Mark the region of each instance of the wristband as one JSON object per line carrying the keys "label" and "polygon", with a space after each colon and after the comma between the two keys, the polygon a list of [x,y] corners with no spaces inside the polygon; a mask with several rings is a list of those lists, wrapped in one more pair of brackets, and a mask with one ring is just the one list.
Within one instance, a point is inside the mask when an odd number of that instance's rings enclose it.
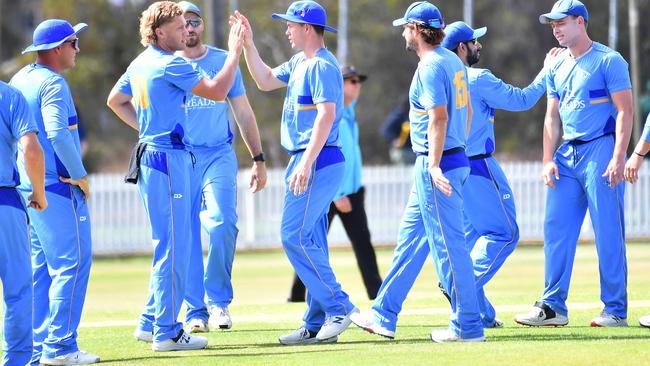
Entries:
{"label": "wristband", "polygon": [[265,157],[264,153],[261,153],[257,155],[252,157],[252,160],[255,162],[264,162],[266,160]]}
{"label": "wristband", "polygon": [[641,154],[635,151],[634,150],[634,154],[635,154],[641,157],[645,157],[645,154]]}

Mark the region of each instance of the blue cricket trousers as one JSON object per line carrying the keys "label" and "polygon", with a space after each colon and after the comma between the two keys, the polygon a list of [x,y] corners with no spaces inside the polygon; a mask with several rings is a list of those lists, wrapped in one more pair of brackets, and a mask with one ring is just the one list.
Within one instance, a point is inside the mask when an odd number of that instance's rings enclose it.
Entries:
{"label": "blue cricket trousers", "polygon": [[[204,299],[207,294],[207,304],[226,308],[233,299],[231,276],[238,232],[237,223],[237,161],[236,156],[230,144],[224,144],[217,148],[203,149],[195,148],[196,164],[194,174],[190,177],[192,204],[191,220],[192,224],[192,243],[187,288],[185,298],[187,309],[186,319],[200,318],[207,321],[209,316]],[[201,227],[208,235],[208,254],[204,272],[202,245],[201,247]]]}
{"label": "blue cricket trousers", "polygon": [[463,195],[465,219],[465,236],[472,259],[477,288],[477,295],[484,327],[493,327],[496,315],[494,308],[485,295],[484,287],[502,266],[507,258],[515,250],[519,237],[519,230],[516,220],[516,212],[513,194],[506,177],[495,157],[486,157],[477,159],[470,159],[470,174],[463,187]]}
{"label": "blue cricket trousers", "polygon": [[4,319],[3,324],[2,365],[13,366],[23,366],[29,363],[32,355],[32,304],[33,300],[32,285],[31,254],[27,213],[21,197],[14,187],[1,187],[0,192],[0,214],[3,218],[0,222],[0,279],[2,280],[3,290]]}
{"label": "blue cricket trousers", "polygon": [[[89,210],[81,188],[64,183],[54,183],[45,187],[49,207],[41,212],[28,208],[30,221],[34,296],[33,322],[34,334],[34,350],[31,363],[38,364],[41,354],[50,358],[78,351],[77,340],[77,330],[83,309],[92,261],[91,230]],[[28,191],[21,191],[24,200],[27,201]]]}
{"label": "blue cricket trousers", "polygon": [[306,329],[316,332],[320,329],[326,316],[344,315],[352,311],[354,307],[336,279],[329,262],[327,239],[328,213],[329,207],[338,189],[344,173],[344,156],[338,147],[324,147],[313,165],[307,191],[296,197],[289,189],[289,178],[305,152],[298,152],[292,156],[285,174],[285,197],[281,227],[281,239],[285,252],[296,273],[307,288],[307,309],[303,318]]}
{"label": "blue cricket trousers", "polygon": [[391,267],[383,282],[372,308],[376,321],[387,329],[395,330],[398,316],[402,308],[403,302],[420,272],[428,254],[432,253],[433,258],[440,281],[451,297],[452,309],[450,329],[462,338],[474,338],[483,336],[483,327],[480,316],[471,258],[465,240],[463,228],[463,204],[462,187],[469,173],[469,163],[463,151],[442,156],[441,168],[453,187],[453,194],[449,197],[444,195],[434,186],[428,171],[428,156],[418,156],[415,165],[415,182],[410,194],[400,225],[397,245]]}
{"label": "blue cricket trousers", "polygon": [[190,226],[191,203],[190,186],[190,176],[193,172],[191,155],[189,151],[147,147],[141,159],[141,168],[138,183],[139,191],[149,218],[152,230],[152,242],[154,247],[153,260],[149,290],[153,296],[140,320],[142,330],[154,331],[154,341],[158,342],[176,337],[182,328],[182,323],[177,321],[185,294],[191,245],[192,241]]}
{"label": "blue cricket trousers", "polygon": [[544,229],[545,277],[545,286],[542,301],[558,313],[567,316],[568,312],[566,304],[577,242],[587,209],[588,208],[593,226],[599,262],[601,300],[604,304],[604,311],[623,318],[627,318],[627,268],[624,223],[624,183],[610,189],[607,178],[602,177],[613,155],[615,141],[613,135],[606,135],[591,141],[581,144],[566,143],[560,146],[555,154],[554,159],[558,167],[560,179],[555,181],[556,189],[548,188]]}

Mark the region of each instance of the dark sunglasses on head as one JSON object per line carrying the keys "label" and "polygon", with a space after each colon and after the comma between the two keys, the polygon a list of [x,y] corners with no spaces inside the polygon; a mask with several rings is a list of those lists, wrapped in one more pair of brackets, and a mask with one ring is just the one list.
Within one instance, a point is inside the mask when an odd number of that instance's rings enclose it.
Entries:
{"label": "dark sunglasses on head", "polygon": [[74,49],[78,49],[79,45],[79,38],[74,38],[76,39],[68,40],[67,40],[62,43],[70,43],[71,45]]}
{"label": "dark sunglasses on head", "polygon": [[189,18],[191,19],[186,19],[186,26],[191,26],[196,28],[202,24],[202,20],[199,18]]}

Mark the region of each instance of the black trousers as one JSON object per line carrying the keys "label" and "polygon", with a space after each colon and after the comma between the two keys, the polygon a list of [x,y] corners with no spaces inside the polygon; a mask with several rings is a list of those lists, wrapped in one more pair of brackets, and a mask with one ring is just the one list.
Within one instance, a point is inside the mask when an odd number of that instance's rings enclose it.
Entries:
{"label": "black trousers", "polygon": [[[382,282],[379,272],[375,253],[371,242],[366,213],[365,208],[365,190],[363,187],[357,192],[347,196],[351,203],[352,210],[348,213],[343,213],[339,212],[334,203],[331,203],[328,215],[329,224],[337,214],[341,220],[348,237],[350,239],[369,299],[375,299]],[[306,290],[304,284],[294,272],[294,278],[289,299],[290,302],[300,302],[305,301],[305,294]]]}

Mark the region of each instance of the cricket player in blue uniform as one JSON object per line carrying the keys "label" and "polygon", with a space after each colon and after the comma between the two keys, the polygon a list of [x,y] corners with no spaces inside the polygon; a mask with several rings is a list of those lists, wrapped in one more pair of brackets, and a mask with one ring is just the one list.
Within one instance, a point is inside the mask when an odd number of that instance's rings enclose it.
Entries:
{"label": "cricket player in blue uniform", "polygon": [[[228,104],[226,100],[215,101],[192,94],[186,102],[188,119],[187,132],[192,142],[195,159],[194,172],[190,178],[192,243],[185,299],[187,305],[186,328],[193,333],[209,332],[208,321],[213,328],[230,329],[232,324],[228,307],[233,297],[231,274],[238,231],[236,206],[237,160],[231,144],[233,137],[228,118]],[[238,68],[233,85],[227,96],[235,114],[235,118],[253,158],[253,166],[251,170],[249,185],[254,193],[263,189],[266,183],[266,169],[258,130],[254,114],[246,96],[241,74]],[[204,27],[200,9],[193,3],[183,1],[178,4],[184,12],[188,36],[185,49],[176,53],[185,59],[205,77],[213,78],[223,66],[227,56],[227,51],[202,44],[200,40]],[[151,329],[155,311],[153,293],[149,292],[148,303],[141,317],[141,329]],[[201,234],[202,225],[209,238],[207,263],[204,273]],[[150,334],[137,332],[136,337],[144,341],[150,341]],[[207,295],[207,307],[204,299]]]}
{"label": "cricket player in blue uniform", "polygon": [[516,219],[514,196],[504,172],[496,159],[492,154],[495,150],[494,119],[494,110],[523,111],[532,108],[546,91],[546,65],[551,63],[558,52],[563,49],[557,48],[550,51],[542,69],[528,87],[521,89],[506,83],[492,74],[491,70],[471,67],[479,61],[482,46],[477,39],[486,34],[488,28],[473,29],[463,22],[459,21],[448,25],[445,29],[445,39],[441,45],[457,54],[467,68],[471,103],[473,110],[471,126],[467,141],[466,153],[470,162],[470,174],[463,188],[465,224],[465,237],[473,261],[477,287],[477,293],[483,324],[486,328],[502,327],[503,323],[496,319],[496,312],[484,293],[484,285],[490,281],[516,247],[519,237],[519,231]]}
{"label": "cricket player in blue uniform", "polygon": [[20,179],[16,164],[17,143],[19,143],[25,165],[25,170],[33,189],[28,194],[27,206],[37,211],[42,211],[48,207],[44,186],[44,177],[45,167],[43,152],[37,137],[38,127],[29,111],[29,107],[23,95],[16,89],[0,81],[0,213],[3,219],[0,224],[0,277],[3,287],[4,313],[2,354],[2,365],[25,365],[30,363],[33,344],[32,316],[33,298],[32,285],[31,254],[28,217],[25,205],[16,188],[20,183]]}
{"label": "cricket player in blue uniform", "polygon": [[[566,304],[577,241],[587,208],[592,221],[599,260],[601,299],[605,306],[600,315],[591,321],[591,326],[627,326],[627,269],[624,224],[624,176],[626,150],[630,139],[633,113],[631,87],[627,63],[620,54],[589,38],[587,31],[588,13],[584,4],[576,0],[561,0],[556,2],[551,11],[540,16],[540,22],[551,25],[555,39],[567,50],[558,56],[558,61],[549,70],[547,81],[548,101],[544,132],[543,179],[548,187],[544,229],[545,285],[542,297],[528,314],[516,315],[515,322],[531,326],[560,326],[568,324],[568,310]],[[556,149],[562,129],[564,142]]]}
{"label": "cricket player in blue uniform", "polygon": [[[542,69],[531,84],[527,88],[521,89],[505,83],[492,74],[489,69],[481,69],[470,67],[479,61],[482,45],[477,40],[488,32],[486,28],[473,29],[463,22],[454,22],[445,27],[445,37],[441,46],[456,53],[467,69],[470,98],[473,111],[466,151],[470,166],[470,173],[462,189],[464,207],[465,237],[472,259],[477,287],[477,296],[481,312],[482,323],[485,328],[503,327],[503,323],[497,319],[495,310],[485,295],[483,287],[498,271],[515,248],[519,237],[513,194],[506,177],[498,162],[492,155],[495,149],[494,124],[494,109],[501,109],[515,111],[530,109],[545,92],[545,80],[546,70]],[[385,327],[367,318],[366,329],[375,329],[375,333],[389,338],[394,336],[395,324],[389,324]],[[422,246],[421,250],[415,252],[416,258],[411,260],[409,265],[422,267],[429,253],[428,246]],[[400,308],[407,294],[403,292],[404,298],[392,297],[392,301],[399,304]],[[419,271],[408,271],[412,275],[408,287],[411,287]],[[550,52],[545,64],[551,61],[553,56],[559,49]],[[404,275],[398,285],[403,286],[407,279]],[[386,285],[384,291],[387,292],[390,285]],[[486,216],[485,211],[494,214]]]}
{"label": "cricket player in blue uniform", "polygon": [[466,246],[463,227],[463,186],[470,172],[470,164],[465,154],[466,138],[471,117],[470,94],[467,85],[467,73],[464,65],[454,53],[441,46],[444,36],[444,20],[438,8],[425,1],[410,4],[402,18],[395,20],[392,25],[405,27],[402,34],[406,41],[406,48],[415,52],[420,60],[409,91],[410,107],[411,140],[417,157],[415,165],[415,179],[401,223],[393,262],[369,314],[352,316],[355,324],[370,332],[393,338],[397,320],[403,301],[420,271],[428,251],[432,253],[437,272],[443,287],[450,295],[452,310],[450,328],[430,332],[433,342],[475,342],[485,340],[480,314],[470,252]]}
{"label": "cricket player in blue uniform", "polygon": [[173,53],[183,50],[188,36],[183,10],[175,3],[168,1],[161,1],[152,4],[144,11],[140,20],[141,43],[147,48],[130,65],[110,93],[107,104],[125,123],[139,131],[138,158],[139,171],[137,177],[138,187],[151,223],[154,254],[150,285],[150,290],[154,295],[154,308],[153,329],[142,328],[147,324],[143,321],[135,334],[149,334],[153,351],[170,351],[206,348],[207,338],[186,334],[177,318],[184,298],[192,240],[190,227],[191,203],[190,176],[193,172],[191,141],[186,134],[187,126],[186,104],[188,92],[213,100],[224,100],[234,80],[241,49],[241,23],[231,28],[229,43],[230,52],[220,73],[213,79],[205,78],[185,60]]}
{"label": "cricket player in blue uniform", "polygon": [[[39,24],[34,32],[32,45],[22,52],[37,52],[36,62],[23,67],[12,79],[10,84],[20,90],[25,97],[39,129],[38,139],[44,151],[45,163],[45,188],[49,209],[45,211],[28,210],[31,226],[32,260],[34,287],[34,350],[31,363],[51,365],[86,364],[99,362],[99,357],[79,350],[77,344],[77,331],[85,299],[91,264],[91,232],[88,205],[89,189],[86,170],[83,165],[77,126],[77,115],[69,87],[61,72],[74,66],[79,47],[78,33],[88,27],[83,22],[73,27],[66,20],[50,19]],[[18,188],[26,202],[33,189],[29,179],[23,154],[19,152],[18,163],[21,183]]]}
{"label": "cricket player in blue uniform", "polygon": [[255,46],[250,24],[244,16],[236,11],[230,22],[243,21],[247,31],[244,40],[244,53],[250,73],[261,90],[272,90],[287,86],[281,125],[281,144],[292,155],[285,176],[286,188],[281,230],[282,243],[289,260],[308,291],[307,300],[308,308],[304,317],[304,325],[295,331],[279,337],[280,344],[304,344],[337,342],[338,335],[350,325],[349,315],[357,310],[337,281],[329,263],[327,241],[327,215],[329,207],[340,185],[344,172],[344,158],[339,145],[338,126],[343,110],[343,79],[337,60],[324,46],[324,31],[336,31],[326,24],[326,13],[322,6],[312,1],[296,1],[289,6],[286,14],[273,14],[273,18],[287,20],[286,34],[293,48],[301,51],[288,61],[273,69],[262,61]]}

